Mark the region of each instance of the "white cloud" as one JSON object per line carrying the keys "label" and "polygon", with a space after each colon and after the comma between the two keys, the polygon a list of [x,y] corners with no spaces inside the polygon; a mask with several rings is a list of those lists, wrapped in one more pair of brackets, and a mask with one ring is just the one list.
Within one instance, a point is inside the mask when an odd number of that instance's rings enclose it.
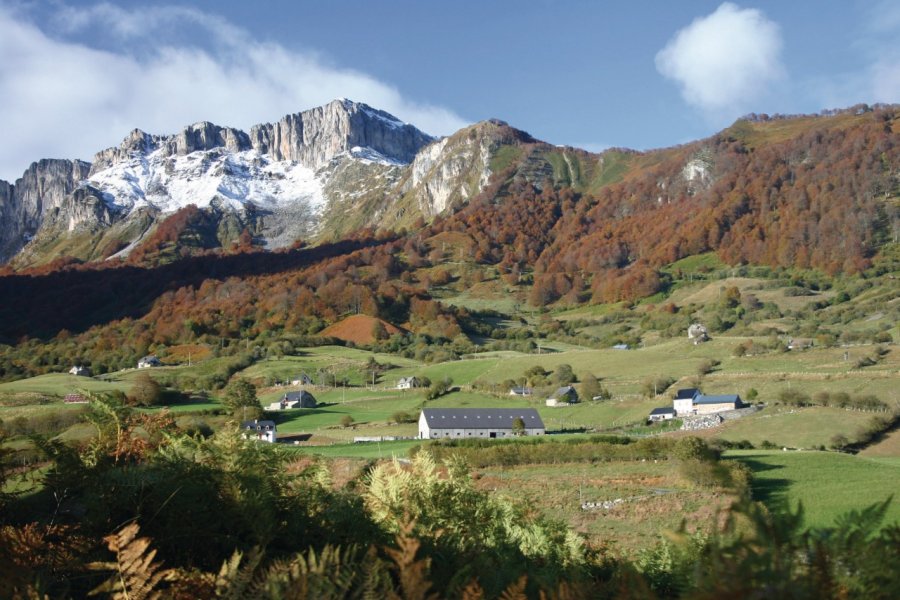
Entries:
{"label": "white cloud", "polygon": [[754,9],[744,9],[726,1],[710,15],[696,19],[688,26],[680,30],[656,56],[656,67],[660,73],[678,83],[685,101],[703,111],[714,120],[733,118],[754,107],[754,103],[766,93],[768,87],[784,77],[785,72],[780,59],[782,43],[778,25],[767,19],[761,11]]}
{"label": "white cloud", "polygon": [[895,103],[900,101],[900,6],[889,2],[881,2],[874,6],[868,16],[868,30],[864,43],[872,64],[869,70],[872,101],[876,102]]}
{"label": "white cloud", "polygon": [[[206,120],[243,129],[343,97],[368,103],[433,134],[448,134],[467,124],[465,120],[447,108],[407,101],[396,88],[358,71],[335,67],[314,53],[295,51],[278,44],[254,39],[247,32],[221,18],[188,8],[168,7],[128,11],[106,4],[83,8],[60,6],[41,28],[30,20],[30,14],[0,4],[0,126],[5,142],[0,147],[0,179],[15,180],[32,161],[42,158],[89,158],[97,151],[116,144],[134,127],[160,134],[176,132],[189,123]],[[78,40],[79,34],[99,30],[117,42],[115,51],[93,48]]]}

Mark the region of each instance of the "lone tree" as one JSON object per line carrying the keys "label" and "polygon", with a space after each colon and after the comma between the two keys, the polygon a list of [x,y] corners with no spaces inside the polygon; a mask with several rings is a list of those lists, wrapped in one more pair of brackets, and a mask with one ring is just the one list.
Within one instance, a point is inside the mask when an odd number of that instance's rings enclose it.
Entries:
{"label": "lone tree", "polygon": [[250,382],[242,378],[238,378],[231,381],[225,388],[223,401],[232,414],[240,414],[242,419],[258,418],[262,411],[256,396],[256,387]]}
{"label": "lone tree", "polygon": [[581,385],[580,387],[581,397],[587,400],[592,400],[597,397],[601,396],[602,388],[597,378],[591,373],[586,373],[581,376]]}
{"label": "lone tree", "polygon": [[154,380],[148,373],[139,373],[135,378],[128,395],[129,403],[139,406],[152,406],[159,403],[162,393],[162,389],[159,383]]}
{"label": "lone tree", "polygon": [[513,419],[511,430],[512,428],[512,434],[516,436],[520,436],[525,435],[525,425],[524,421],[521,417],[517,417]]}

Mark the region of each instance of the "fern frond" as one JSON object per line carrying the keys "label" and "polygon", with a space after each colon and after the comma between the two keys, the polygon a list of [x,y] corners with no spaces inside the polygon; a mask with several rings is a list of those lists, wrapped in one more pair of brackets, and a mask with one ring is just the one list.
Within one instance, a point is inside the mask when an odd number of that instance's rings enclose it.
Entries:
{"label": "fern frond", "polygon": [[164,598],[159,585],[171,578],[175,572],[167,569],[162,569],[162,564],[154,561],[156,550],[150,548],[150,538],[138,538],[139,526],[134,522],[121,529],[118,533],[105,537],[109,550],[116,554],[116,562],[91,563],[86,566],[93,570],[114,571],[113,575],[98,587],[91,591],[89,595],[109,594],[113,600],[155,600]]}
{"label": "fern frond", "polygon": [[262,558],[262,554],[258,548],[254,548],[248,555],[246,561],[240,551],[236,550],[228,560],[224,561],[215,580],[216,597],[226,600],[241,600],[249,596],[248,592]]}
{"label": "fern frond", "polygon": [[431,584],[429,580],[430,558],[417,560],[416,555],[421,544],[419,540],[411,535],[415,526],[413,520],[401,525],[401,533],[396,536],[397,549],[389,548],[384,549],[394,563],[396,572],[399,579],[402,596],[397,596],[406,600],[434,600],[438,598],[437,594],[428,594]]}
{"label": "fern frond", "polygon": [[527,596],[525,592],[527,581],[527,576],[523,575],[516,582],[509,585],[500,595],[500,600],[527,600]]}

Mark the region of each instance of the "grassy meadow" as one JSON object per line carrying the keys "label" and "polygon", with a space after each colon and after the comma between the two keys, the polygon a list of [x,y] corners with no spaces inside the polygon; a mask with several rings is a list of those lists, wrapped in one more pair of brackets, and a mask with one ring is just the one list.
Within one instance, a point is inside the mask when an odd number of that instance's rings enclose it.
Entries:
{"label": "grassy meadow", "polygon": [[805,526],[829,526],[839,515],[894,497],[886,516],[886,523],[900,522],[900,500],[897,496],[900,477],[900,460],[886,461],[872,460],[865,456],[856,456],[831,452],[769,451],[745,450],[728,452],[726,458],[743,461],[754,472],[753,497],[772,507],[796,509],[802,502]]}

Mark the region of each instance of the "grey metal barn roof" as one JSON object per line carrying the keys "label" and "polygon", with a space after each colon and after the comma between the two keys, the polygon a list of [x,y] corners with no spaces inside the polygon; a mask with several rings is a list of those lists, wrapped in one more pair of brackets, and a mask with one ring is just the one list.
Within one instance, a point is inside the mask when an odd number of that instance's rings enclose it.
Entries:
{"label": "grey metal barn roof", "polygon": [[656,408],[651,411],[649,415],[675,414],[677,412],[671,407],[659,407],[661,408]]}
{"label": "grey metal barn roof", "polygon": [[535,409],[522,408],[472,409],[426,409],[422,413],[430,429],[511,429],[513,421],[517,417],[522,418],[526,429],[541,429],[545,428],[540,416]]}
{"label": "grey metal barn roof", "polygon": [[289,401],[299,401],[306,397],[312,397],[312,394],[305,390],[293,392],[286,392],[283,397],[285,399]]}
{"label": "grey metal barn roof", "polygon": [[737,403],[741,402],[739,395],[734,394],[724,395],[705,395],[701,394],[694,399],[694,404],[699,404],[703,405],[708,404]]}

